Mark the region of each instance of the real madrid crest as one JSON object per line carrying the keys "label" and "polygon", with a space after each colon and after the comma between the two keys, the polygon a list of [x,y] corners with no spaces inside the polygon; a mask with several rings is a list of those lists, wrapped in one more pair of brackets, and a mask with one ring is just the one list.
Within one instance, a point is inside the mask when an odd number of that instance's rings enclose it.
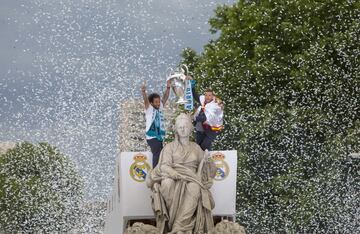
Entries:
{"label": "real madrid crest", "polygon": [[220,152],[215,152],[217,153],[212,154],[212,158],[215,164],[217,169],[216,174],[214,179],[218,181],[222,181],[223,180],[228,176],[229,172],[229,167],[226,161],[225,160],[225,156],[224,154]]}
{"label": "real madrid crest", "polygon": [[140,154],[136,154],[133,159],[136,161],[131,165],[129,170],[130,174],[130,175],[135,181],[140,182],[144,182],[148,173],[150,170],[151,169],[149,165],[146,161],[147,159],[146,155],[139,153]]}

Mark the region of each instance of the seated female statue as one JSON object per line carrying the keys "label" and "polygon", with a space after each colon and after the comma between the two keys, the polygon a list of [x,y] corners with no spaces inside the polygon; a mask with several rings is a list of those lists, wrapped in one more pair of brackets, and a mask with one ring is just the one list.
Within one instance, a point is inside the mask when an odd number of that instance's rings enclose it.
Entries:
{"label": "seated female statue", "polygon": [[216,168],[207,151],[205,153],[196,143],[189,140],[189,137],[192,132],[193,125],[189,116],[185,114],[181,114],[176,118],[175,127],[175,140],[165,146],[161,153],[158,165],[151,171],[147,177],[147,186],[152,189],[152,206],[156,217],[158,233],[207,233],[212,231],[214,227],[212,215],[212,210],[215,205],[210,191],[216,171]]}

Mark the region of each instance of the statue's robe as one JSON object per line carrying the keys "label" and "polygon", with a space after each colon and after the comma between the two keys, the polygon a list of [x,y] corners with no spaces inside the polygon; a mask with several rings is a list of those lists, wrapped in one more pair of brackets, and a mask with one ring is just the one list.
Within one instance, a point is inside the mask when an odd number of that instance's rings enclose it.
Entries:
{"label": "statue's robe", "polygon": [[183,146],[176,140],[165,146],[160,155],[159,163],[151,172],[147,182],[148,186],[152,188],[152,205],[156,217],[159,233],[206,233],[212,231],[214,227],[212,215],[211,211],[215,206],[213,198],[209,190],[216,172],[216,168],[214,163],[205,159],[204,152],[196,143],[190,141],[188,146]]}

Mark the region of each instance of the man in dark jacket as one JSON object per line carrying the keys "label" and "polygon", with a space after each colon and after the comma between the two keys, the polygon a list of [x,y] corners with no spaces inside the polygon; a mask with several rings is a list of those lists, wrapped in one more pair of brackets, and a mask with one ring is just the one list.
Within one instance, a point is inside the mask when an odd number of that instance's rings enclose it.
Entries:
{"label": "man in dark jacket", "polygon": [[220,99],[216,98],[213,91],[210,89],[206,89],[203,95],[199,96],[195,90],[195,81],[190,75],[186,79],[190,79],[192,84],[192,91],[194,100],[199,104],[194,117],[195,122],[196,136],[196,141],[200,146],[203,150],[208,149],[210,152],[212,143],[216,138],[219,133],[223,128],[223,105]]}

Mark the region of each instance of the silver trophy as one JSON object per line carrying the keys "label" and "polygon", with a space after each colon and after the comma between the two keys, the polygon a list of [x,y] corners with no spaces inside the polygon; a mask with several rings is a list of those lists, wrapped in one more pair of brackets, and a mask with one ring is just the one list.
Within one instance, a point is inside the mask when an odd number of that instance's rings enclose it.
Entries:
{"label": "silver trophy", "polygon": [[167,73],[167,80],[170,80],[171,86],[175,94],[178,98],[178,100],[176,103],[180,104],[184,104],[188,102],[185,99],[186,81],[186,77],[189,73],[188,68],[184,63],[174,70],[170,68],[168,68]]}

